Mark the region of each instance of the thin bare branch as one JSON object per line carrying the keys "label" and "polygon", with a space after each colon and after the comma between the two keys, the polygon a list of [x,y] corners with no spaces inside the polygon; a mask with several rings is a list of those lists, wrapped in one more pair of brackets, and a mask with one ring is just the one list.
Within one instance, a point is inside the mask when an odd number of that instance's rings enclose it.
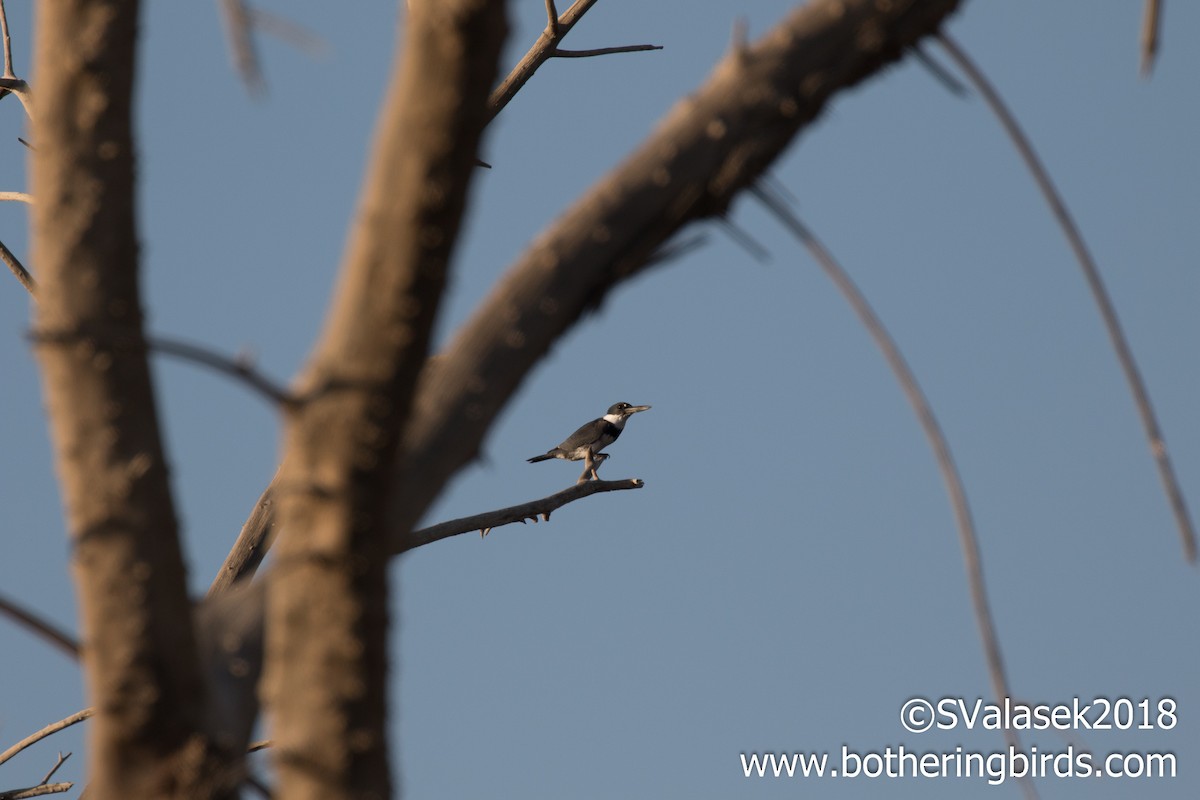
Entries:
{"label": "thin bare branch", "polygon": [[22,789],[0,792],[0,800],[24,800],[31,798],[69,791],[75,785],[71,782],[63,782],[54,784],[41,784],[37,786]]}
{"label": "thin bare branch", "polygon": [[[934,454],[952,505],[965,564],[972,602],[994,693],[999,703],[1011,696],[1000,646],[986,590],[979,543],[965,489],[946,438],[929,402],[897,344],[854,281],[829,251],[785,204],[759,185],[752,191],[766,208],[803,244],[843,295],[880,349],[913,408]],[[1009,745],[1019,751],[1020,743],[1015,729],[1006,728],[1003,733]],[[1028,798],[1037,798],[1037,792],[1027,778],[1021,783]]]}
{"label": "thin bare branch", "polygon": [[329,52],[329,45],[322,37],[304,26],[286,17],[262,9],[252,8],[249,12],[252,24],[257,29],[274,36],[313,58],[322,57]]}
{"label": "thin bare branch", "polygon": [[1141,73],[1144,78],[1148,78],[1153,70],[1158,53],[1161,15],[1161,0],[1145,0],[1143,23],[1141,33]]}
{"label": "thin bare branch", "polygon": [[275,404],[285,408],[294,407],[300,401],[285,388],[266,377],[256,369],[251,359],[241,356],[231,358],[204,347],[176,339],[157,336],[147,338],[146,343],[150,351],[207,367],[236,379]]}
{"label": "thin bare branch", "polygon": [[943,31],[938,34],[943,46],[983,97],[1006,131],[1032,175],[1068,241],[1083,271],[1134,399],[1158,472],[1177,524],[1186,560],[1195,564],[1197,557],[1196,533],[1147,389],[1097,265],[1089,251],[1078,228],[1030,142],[990,82],[964,51]]}
{"label": "thin bare branch", "polygon": [[0,201],[8,201],[23,202],[29,204],[34,202],[32,195],[24,192],[14,191],[0,191]]}
{"label": "thin bare branch", "polygon": [[39,785],[47,784],[53,776],[66,761],[71,757],[72,753],[68,751],[65,755],[60,751],[58,754],[56,762],[39,783]]}
{"label": "thin bare branch", "polygon": [[966,97],[968,93],[967,87],[952,74],[939,62],[930,55],[922,45],[918,44],[912,48],[912,52],[919,64],[923,66],[929,74],[951,94],[957,97]]}
{"label": "thin bare branch", "polygon": [[553,38],[559,38],[559,22],[558,13],[556,7],[555,0],[545,0],[548,22],[546,30],[549,35]]}
{"label": "thin bare branch", "polygon": [[0,260],[3,260],[10,270],[30,294],[36,296],[36,281],[15,255],[0,240]]}
{"label": "thin bare branch", "polygon": [[623,53],[662,50],[663,46],[644,44],[640,44],[580,50],[568,50],[560,48],[554,48],[549,55],[555,58],[584,58]]}
{"label": "thin bare branch", "polygon": [[80,657],[80,648],[76,640],[57,626],[43,619],[33,612],[26,609],[15,602],[0,595],[0,612],[8,616],[14,621],[53,644],[76,660]]}
{"label": "thin bare branch", "polygon": [[476,531],[487,531],[511,523],[542,520],[548,521],[551,513],[569,503],[598,493],[643,488],[644,482],[639,479],[596,480],[579,483],[552,495],[520,504],[448,521],[418,530],[404,540],[395,542],[394,552],[398,553],[460,534]]}
{"label": "thin bare branch", "polygon": [[18,742],[0,754],[0,764],[4,763],[25,749],[50,736],[66,728],[74,725],[87,719],[93,715],[95,710],[91,708],[87,708],[49,725]]}
{"label": "thin bare branch", "polygon": [[[491,93],[488,104],[488,122],[495,118],[528,81],[542,64],[553,57],[582,57],[586,55],[602,55],[601,51],[559,51],[557,45],[598,0],[578,0],[560,16],[556,16],[556,24],[548,24],[535,43],[501,83]],[[637,45],[635,49],[662,49],[649,45]],[[552,2],[547,2],[548,17],[554,11]],[[617,47],[613,52],[629,52]]]}
{"label": "thin bare branch", "polygon": [[713,218],[719,228],[736,244],[744,250],[759,263],[767,263],[770,259],[770,251],[763,245],[757,241],[746,231],[731,220],[728,215],[719,215]]}

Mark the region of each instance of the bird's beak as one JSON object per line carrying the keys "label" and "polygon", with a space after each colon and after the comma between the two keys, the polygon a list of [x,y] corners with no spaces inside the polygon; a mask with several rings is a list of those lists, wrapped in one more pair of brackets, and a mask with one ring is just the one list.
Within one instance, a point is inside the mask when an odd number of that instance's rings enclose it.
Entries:
{"label": "bird's beak", "polygon": [[626,411],[630,414],[647,410],[652,407],[649,405],[641,405],[639,406],[632,406]]}

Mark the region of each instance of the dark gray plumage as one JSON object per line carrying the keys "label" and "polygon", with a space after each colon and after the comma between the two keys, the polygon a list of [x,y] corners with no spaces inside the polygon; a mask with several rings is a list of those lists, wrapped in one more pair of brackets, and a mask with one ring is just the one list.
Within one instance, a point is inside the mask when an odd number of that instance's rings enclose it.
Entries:
{"label": "dark gray plumage", "polygon": [[586,460],[590,463],[581,480],[585,479],[590,470],[592,477],[596,477],[594,467],[608,456],[600,452],[620,436],[629,417],[633,414],[650,409],[649,405],[635,406],[624,402],[613,404],[604,416],[586,423],[556,447],[543,454],[529,458],[527,462],[532,463],[553,459],[561,459],[573,461]]}

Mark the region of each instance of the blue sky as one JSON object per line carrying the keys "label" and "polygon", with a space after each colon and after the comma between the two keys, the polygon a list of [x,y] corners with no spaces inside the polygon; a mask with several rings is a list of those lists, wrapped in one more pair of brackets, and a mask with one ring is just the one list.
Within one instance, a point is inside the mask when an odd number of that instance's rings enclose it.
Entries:
{"label": "blue sky", "polygon": [[[950,509],[926,441],[879,353],[823,274],[763,210],[743,199],[732,218],[772,254],[761,264],[712,226],[704,249],[632,281],[563,340],[523,386],[486,441],[484,461],[461,474],[430,515],[429,522],[541,497],[572,483],[577,465],[524,463],[618,400],[655,406],[632,420],[601,474],[645,479],[645,489],[587,498],[542,523],[459,537],[413,552],[395,567],[396,770],[409,797],[1019,797],[1015,783],[993,788],[980,779],[744,779],[738,754],[753,751],[1002,750],[996,731],[905,732],[897,715],[909,697],[991,697]],[[979,98],[955,98],[909,60],[838,99],[777,166],[774,176],[797,197],[799,212],[851,272],[899,342],[942,421],[970,493],[1009,679],[1018,698],[1051,705],[1079,698],[1175,699],[1181,723],[1170,731],[1095,731],[1025,737],[1041,750],[1175,752],[1181,774],[1174,780],[1039,779],[1043,798],[1195,797],[1200,756],[1196,568],[1187,566],[1128,392],[1077,265],[1028,176]],[[284,380],[297,371],[318,330],[344,240],[393,43],[392,10],[297,2],[276,7],[325,36],[330,51],[317,60],[265,39],[266,98],[251,100],[231,73],[214,4],[147,4],[139,101],[145,287],[151,330],[253,354],[265,371]],[[1140,3],[1039,2],[967,3],[948,27],[1004,93],[1051,170],[1100,264],[1155,403],[1187,496],[1200,515],[1199,227],[1200,52],[1189,45],[1200,8],[1167,3],[1161,59],[1151,82],[1137,78]],[[727,48],[739,13],[757,37],[791,5],[603,0],[569,37],[571,48],[650,42],[664,51],[548,63],[488,130],[481,170],[438,336],[449,336],[532,238],[644,137],[671,104],[700,83]],[[235,383],[161,359],[155,365],[194,590],[205,587],[274,467],[279,431],[273,411]],[[25,339],[30,303],[13,280],[0,300],[0,500],[4,521],[0,587],[73,631],[75,616],[66,542],[34,365]],[[84,705],[75,664],[1,620],[0,742],[4,746]],[[77,751],[60,776],[81,778],[84,746],[78,728],[0,768],[2,788],[37,782],[59,749]],[[20,107],[0,103],[0,190],[25,187]],[[514,2],[506,65],[514,63],[544,24],[541,1]],[[0,240],[26,255],[26,209],[0,203]],[[10,3],[18,74],[29,74],[29,9]]]}

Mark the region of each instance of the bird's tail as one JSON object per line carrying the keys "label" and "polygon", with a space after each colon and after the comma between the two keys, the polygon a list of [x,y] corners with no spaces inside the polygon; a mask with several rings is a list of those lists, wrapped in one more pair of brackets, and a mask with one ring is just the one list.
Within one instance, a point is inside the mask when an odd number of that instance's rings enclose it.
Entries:
{"label": "bird's tail", "polygon": [[555,458],[554,452],[548,452],[548,453],[535,456],[531,458],[527,459],[528,463],[536,463],[541,461],[548,460]]}

